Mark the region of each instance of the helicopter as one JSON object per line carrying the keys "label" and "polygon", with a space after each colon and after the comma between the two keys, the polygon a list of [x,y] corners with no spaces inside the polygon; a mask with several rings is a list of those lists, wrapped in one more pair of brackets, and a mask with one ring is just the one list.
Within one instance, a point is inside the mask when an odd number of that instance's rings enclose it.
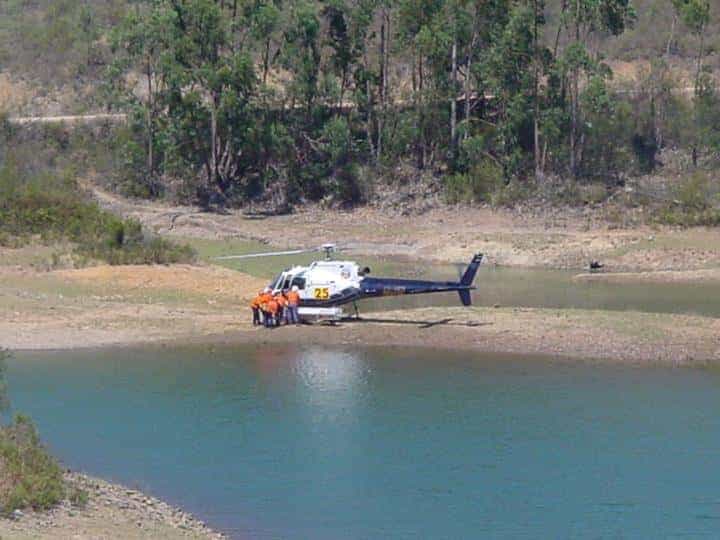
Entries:
{"label": "helicopter", "polygon": [[356,301],[361,299],[391,296],[435,293],[442,292],[457,292],[462,305],[470,306],[472,301],[470,292],[476,288],[473,284],[478,269],[483,259],[483,254],[479,253],[474,256],[458,281],[433,281],[397,278],[370,277],[370,268],[362,267],[353,261],[334,260],[331,254],[343,250],[334,244],[325,244],[316,248],[291,250],[216,257],[216,260],[233,260],[282,255],[293,255],[320,251],[325,253],[324,260],[315,261],[306,266],[294,266],[279,273],[267,286],[275,295],[297,286],[300,296],[299,315],[302,320],[325,320],[336,321],[344,318],[343,306],[349,304],[354,306],[355,316],[359,318],[359,313]]}

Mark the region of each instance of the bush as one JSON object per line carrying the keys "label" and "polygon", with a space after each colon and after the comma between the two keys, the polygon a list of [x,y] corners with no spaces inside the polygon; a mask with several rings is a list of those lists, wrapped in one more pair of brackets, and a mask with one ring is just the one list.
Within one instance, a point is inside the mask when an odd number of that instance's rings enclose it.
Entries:
{"label": "bush", "polygon": [[711,207],[712,201],[711,183],[707,175],[701,172],[696,172],[678,186],[675,190],[675,198],[678,203],[683,209],[691,211],[704,211]]}
{"label": "bush", "polygon": [[57,462],[40,443],[36,427],[29,417],[18,414],[11,425],[3,427],[0,431],[0,458],[5,476],[0,486],[0,503],[5,514],[9,514],[16,510],[30,507],[36,510],[46,510],[58,504],[65,497],[65,488],[62,470]]}
{"label": "bush", "polygon": [[499,189],[494,193],[491,201],[494,206],[501,207],[512,207],[520,203],[530,199],[535,195],[536,191],[534,185],[513,179],[506,185]]}
{"label": "bush", "polygon": [[660,223],[683,226],[720,226],[720,210],[716,206],[718,196],[714,189],[714,184],[706,174],[701,172],[697,172],[678,185],[674,191],[674,200],[659,211],[657,219]]}
{"label": "bush", "polygon": [[78,252],[84,256],[104,261],[110,264],[163,264],[194,261],[195,255],[190,247],[178,245],[163,239],[146,237],[139,222],[132,220],[124,220],[100,208],[96,203],[86,200],[71,177],[62,178],[49,174],[43,174],[26,177],[11,163],[7,163],[0,171],[0,242],[8,243],[10,237],[26,239],[37,235],[45,242],[67,240],[74,243]]}
{"label": "bush", "polygon": [[75,487],[71,489],[68,498],[72,505],[79,508],[85,508],[89,500],[89,495],[86,490]]}
{"label": "bush", "polygon": [[459,173],[448,175],[445,179],[445,193],[448,203],[473,202],[490,202],[494,194],[504,186],[502,169],[489,159],[485,159],[471,167],[467,173]]}

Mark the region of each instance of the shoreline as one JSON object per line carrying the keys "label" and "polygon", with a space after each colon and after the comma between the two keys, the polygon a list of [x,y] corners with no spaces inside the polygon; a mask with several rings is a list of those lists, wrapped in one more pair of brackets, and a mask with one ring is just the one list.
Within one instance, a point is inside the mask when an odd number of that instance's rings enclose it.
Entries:
{"label": "shoreline", "polygon": [[[65,329],[63,342],[53,341],[51,332],[36,327],[31,346],[9,347],[16,352],[54,352],[83,349],[157,347],[259,345],[297,345],[303,347],[347,347],[401,346],[485,354],[514,354],[551,357],[579,361],[649,365],[702,365],[720,361],[720,319],[705,316],[646,312],[540,308],[444,307],[367,313],[359,320],[345,320],[334,325],[317,324],[266,329],[252,326],[249,322],[237,322],[237,316],[201,316],[194,320],[194,331],[179,333],[134,332],[132,340],[121,339],[113,332]],[[170,319],[163,322],[169,326],[177,322]],[[239,318],[248,315],[241,311]],[[177,326],[185,327],[185,320]]]}
{"label": "shoreline", "polygon": [[78,540],[102,538],[122,538],[130,540],[163,540],[180,539],[203,540],[226,540],[227,536],[215,530],[189,513],[141,491],[78,472],[65,472],[65,479],[69,487],[87,491],[88,499],[84,506],[73,505],[67,498],[57,506],[45,512],[23,511],[16,513],[14,518],[0,518],[0,537],[10,539],[38,539],[71,538]]}

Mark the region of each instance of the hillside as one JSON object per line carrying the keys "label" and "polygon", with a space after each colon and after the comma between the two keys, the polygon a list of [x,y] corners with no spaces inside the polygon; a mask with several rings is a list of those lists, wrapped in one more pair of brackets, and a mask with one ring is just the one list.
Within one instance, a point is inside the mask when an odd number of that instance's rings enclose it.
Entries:
{"label": "hillside", "polygon": [[[394,3],[297,1],[283,4],[276,0],[248,4],[207,0],[168,2],[10,0],[0,5],[0,107],[8,116],[78,114],[109,111],[128,113],[128,124],[104,133],[115,165],[96,180],[125,194],[196,202],[208,206],[259,203],[278,211],[309,200],[341,205],[378,201],[390,186],[441,192],[445,201],[512,205],[524,200],[567,204],[599,203],[627,185],[651,184],[651,195],[666,201],[682,200],[680,190],[690,190],[688,208],[662,208],[663,221],[715,223],[713,182],[716,152],[719,147],[717,83],[720,8],[697,0],[672,3],[668,0],[596,0],[550,1],[545,5],[504,0],[474,5],[457,5],[445,1],[403,0]],[[675,185],[690,172],[694,185]]]}
{"label": "hillside", "polygon": [[[69,0],[8,0],[0,4],[0,106],[13,115],[60,115],[104,110],[105,105],[96,92],[103,79],[104,70],[111,58],[108,40],[109,31],[120,22],[132,4],[127,0],[87,0],[80,2]],[[619,37],[599,36],[599,48],[609,61],[622,64],[619,77],[643,69],[648,61],[666,54],[669,40],[671,42],[669,62],[680,73],[692,71],[699,40],[687,27],[677,23],[673,32],[673,8],[670,0],[634,0],[632,4],[638,14],[635,23]],[[720,58],[717,53],[720,22],[716,16],[707,29],[708,36],[706,64],[717,69]],[[554,40],[559,22],[561,0],[549,0],[546,4],[547,29],[545,33],[548,44]],[[408,65],[400,65],[397,75],[401,76],[409,70]]]}

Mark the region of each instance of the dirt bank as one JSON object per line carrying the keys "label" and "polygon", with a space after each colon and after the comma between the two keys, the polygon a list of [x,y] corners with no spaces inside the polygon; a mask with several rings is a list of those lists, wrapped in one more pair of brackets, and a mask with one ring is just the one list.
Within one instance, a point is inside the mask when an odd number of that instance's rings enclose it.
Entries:
{"label": "dirt bank", "polygon": [[399,255],[416,259],[447,262],[466,261],[473,252],[481,251],[486,254],[486,263],[508,266],[585,269],[591,260],[600,260],[608,271],[694,270],[720,266],[720,230],[699,228],[685,230],[659,227],[618,228],[618,224],[601,209],[556,208],[537,215],[532,209],[504,210],[476,207],[435,207],[417,216],[399,210],[363,207],[350,211],[327,210],[313,205],[298,208],[292,215],[278,216],[249,215],[241,211],[232,211],[222,214],[203,212],[196,208],[126,200],[86,183],[103,206],[113,211],[139,220],[152,230],[164,235],[211,239],[239,238],[259,241],[279,248],[296,247],[315,247],[327,241],[354,248],[353,255]]}
{"label": "dirt bank", "polygon": [[40,540],[63,539],[84,540],[107,539],[147,540],[202,539],[219,540],[226,537],[208,528],[205,524],[183,511],[138,491],[80,474],[67,473],[66,482],[88,493],[88,503],[79,507],[66,500],[49,512],[18,512],[13,519],[0,519],[0,537],[9,540]]}
{"label": "dirt bank", "polygon": [[512,308],[431,308],[386,312],[367,316],[359,321],[347,321],[331,327],[323,326],[284,327],[267,331],[262,329],[240,329],[218,336],[205,337],[201,341],[228,343],[285,343],[319,345],[364,346],[394,346],[425,347],[483,352],[508,352],[532,355],[547,355],[579,360],[649,364],[682,365],[700,364],[720,360],[720,320],[712,318],[648,313]]}

